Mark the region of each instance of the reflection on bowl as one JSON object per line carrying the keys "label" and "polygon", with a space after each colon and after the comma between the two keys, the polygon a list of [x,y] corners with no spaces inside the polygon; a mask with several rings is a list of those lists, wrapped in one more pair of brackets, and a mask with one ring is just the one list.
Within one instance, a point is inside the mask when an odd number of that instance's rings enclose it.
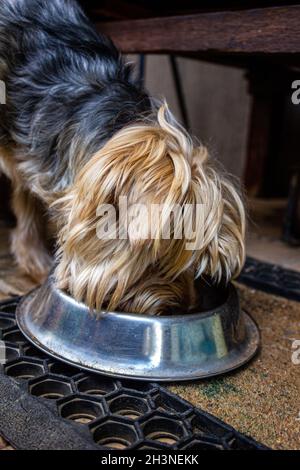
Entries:
{"label": "reflection on bowl", "polygon": [[218,303],[218,292],[215,288],[213,308],[197,313],[156,317],[154,316],[115,312],[90,312],[88,308],[55,287],[50,276],[46,283],[23,298],[17,309],[17,322],[24,335],[37,347],[56,358],[78,367],[107,375],[155,381],[167,381],[188,380],[212,376],[232,370],[247,362],[257,351],[259,344],[259,335],[257,327],[249,315],[240,310],[238,295],[234,286],[230,285],[225,296],[223,290]]}

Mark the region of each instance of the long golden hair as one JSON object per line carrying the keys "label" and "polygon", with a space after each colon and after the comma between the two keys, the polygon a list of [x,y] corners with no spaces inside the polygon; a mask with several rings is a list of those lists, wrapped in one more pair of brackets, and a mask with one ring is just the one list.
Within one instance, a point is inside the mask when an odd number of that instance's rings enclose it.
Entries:
{"label": "long golden hair", "polygon": [[[142,122],[131,125],[116,133],[84,166],[78,174],[71,189],[59,202],[63,224],[59,236],[58,263],[55,273],[58,287],[69,291],[77,300],[85,302],[91,309],[104,309],[153,314],[165,314],[180,309],[186,311],[195,301],[194,278],[205,275],[218,282],[224,279],[228,281],[239,273],[244,261],[245,214],[241,198],[232,184],[212,166],[206,147],[194,144],[189,134],[173,119],[165,104],[158,111],[156,119],[152,122]],[[177,220],[174,216],[172,220],[172,237],[165,240],[162,235],[167,219],[164,210],[156,221],[156,238],[130,236],[126,238],[104,239],[97,236],[99,225],[106,223],[103,217],[97,215],[99,205],[110,204],[117,208],[119,197],[126,195],[129,207],[135,204],[164,204],[172,209],[176,205],[188,205],[192,208],[191,217],[196,224],[196,206],[201,203],[203,210],[202,219],[203,225],[197,233],[197,249],[188,250],[185,245],[189,240],[184,236],[180,239],[175,237]],[[143,226],[143,218],[137,223]]]}

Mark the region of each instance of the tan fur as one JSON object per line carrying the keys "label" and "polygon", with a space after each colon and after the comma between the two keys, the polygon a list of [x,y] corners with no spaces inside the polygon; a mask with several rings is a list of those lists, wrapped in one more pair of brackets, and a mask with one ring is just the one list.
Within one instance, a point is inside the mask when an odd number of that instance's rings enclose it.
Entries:
{"label": "tan fur", "polygon": [[[73,186],[55,205],[61,222],[59,238],[58,264],[55,274],[58,286],[68,291],[78,300],[83,301],[92,308],[128,311],[155,314],[169,313],[180,307],[186,311],[193,305],[195,298],[193,283],[195,277],[205,275],[218,281],[224,278],[228,281],[239,273],[244,261],[244,245],[245,217],[243,205],[237,192],[229,181],[213,169],[206,147],[194,146],[190,137],[176,122],[169,118],[165,106],[158,111],[157,124],[140,123],[125,128],[112,137],[103,148],[90,159],[76,176]],[[97,208],[101,204],[117,204],[119,196],[127,196],[130,204],[142,203],[146,204],[163,203],[171,207],[177,204],[204,204],[204,236],[199,249],[192,251],[186,249],[186,239],[162,239],[162,229],[165,223],[163,213],[157,223],[157,239],[99,239],[96,234],[97,226],[101,221],[97,215]],[[176,220],[174,219],[173,235],[176,231]]]}

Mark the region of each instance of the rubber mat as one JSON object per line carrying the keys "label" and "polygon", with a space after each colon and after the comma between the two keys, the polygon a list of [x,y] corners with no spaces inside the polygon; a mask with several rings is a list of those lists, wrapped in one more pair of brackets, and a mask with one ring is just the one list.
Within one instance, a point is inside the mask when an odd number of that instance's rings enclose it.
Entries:
{"label": "rubber mat", "polygon": [[253,288],[284,297],[293,300],[300,301],[300,273],[292,270],[286,269],[278,265],[275,265],[270,263],[262,262],[256,259],[248,257],[243,270],[238,279],[241,282]]}

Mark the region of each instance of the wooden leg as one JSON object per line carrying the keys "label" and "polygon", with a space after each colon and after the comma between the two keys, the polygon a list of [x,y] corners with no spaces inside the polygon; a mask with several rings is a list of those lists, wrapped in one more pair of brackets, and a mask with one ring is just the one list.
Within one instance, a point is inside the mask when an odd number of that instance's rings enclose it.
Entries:
{"label": "wooden leg", "polygon": [[[247,76],[249,81],[249,90],[252,96],[252,107],[250,119],[250,126],[248,140],[248,153],[245,171],[244,180],[248,195],[253,197],[258,196],[267,196],[274,192],[276,174],[275,170],[280,158],[280,151],[282,140],[284,121],[284,109],[287,90],[290,90],[293,74],[282,67],[263,64],[259,61],[255,61],[251,66]],[[267,171],[271,168],[273,172]]]}

